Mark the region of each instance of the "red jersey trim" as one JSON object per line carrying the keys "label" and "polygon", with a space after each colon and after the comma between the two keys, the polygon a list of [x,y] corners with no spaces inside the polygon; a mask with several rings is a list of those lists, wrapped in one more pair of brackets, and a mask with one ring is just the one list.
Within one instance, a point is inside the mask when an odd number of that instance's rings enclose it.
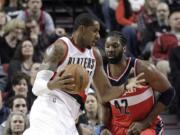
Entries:
{"label": "red jersey trim", "polygon": [[134,76],[137,76],[137,65],[138,61],[139,60],[135,59],[134,70]]}

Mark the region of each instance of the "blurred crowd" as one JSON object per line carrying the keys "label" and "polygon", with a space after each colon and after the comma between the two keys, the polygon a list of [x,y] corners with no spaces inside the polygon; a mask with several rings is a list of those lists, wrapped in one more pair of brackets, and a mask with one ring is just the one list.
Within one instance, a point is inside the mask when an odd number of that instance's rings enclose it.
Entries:
{"label": "blurred crowd", "polygon": [[[51,45],[54,41],[60,37],[69,35],[67,34],[65,29],[60,27],[56,27],[50,14],[45,9],[41,9],[43,5],[42,0],[0,0],[0,125],[0,135],[22,135],[23,131],[29,126],[28,122],[29,112],[33,103],[36,98],[33,94],[31,90],[32,87],[41,62],[42,62],[44,53],[47,47]],[[112,30],[121,31],[127,39],[126,54],[128,56],[150,61],[169,79],[176,90],[176,100],[174,101],[174,105],[169,108],[168,113],[176,113],[180,122],[180,61],[180,0],[99,0],[98,3],[102,16],[98,17],[103,20],[106,27],[106,33]],[[86,98],[84,114],[80,115],[78,126],[83,129],[83,134],[87,134],[93,130],[98,134],[99,119],[97,114],[98,112],[98,102],[95,94],[91,91]],[[101,50],[103,56],[103,49],[101,46],[102,52]]]}

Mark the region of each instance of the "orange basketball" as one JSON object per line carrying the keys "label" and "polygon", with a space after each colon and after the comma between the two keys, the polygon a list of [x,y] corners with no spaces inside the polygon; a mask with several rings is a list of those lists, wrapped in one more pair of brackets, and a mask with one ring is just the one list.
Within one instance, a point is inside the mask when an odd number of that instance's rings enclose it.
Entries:
{"label": "orange basketball", "polygon": [[75,86],[76,84],[74,91],[73,89],[73,93],[75,92],[77,94],[81,92],[79,91],[85,90],[85,89],[87,86],[89,81],[89,77],[88,73],[81,65],[77,64],[70,64],[65,67],[65,71],[62,76],[69,74],[69,73],[72,74],[75,80]]}

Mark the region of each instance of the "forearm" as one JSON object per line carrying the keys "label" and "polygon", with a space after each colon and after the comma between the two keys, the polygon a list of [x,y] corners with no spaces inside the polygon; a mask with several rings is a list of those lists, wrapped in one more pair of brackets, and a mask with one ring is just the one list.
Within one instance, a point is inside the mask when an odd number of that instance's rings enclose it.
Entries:
{"label": "forearm", "polygon": [[100,123],[104,125],[104,126],[108,126],[110,122],[111,118],[111,108],[110,103],[106,103],[104,104],[100,104],[100,105],[99,109],[100,107],[98,114],[98,116]]}
{"label": "forearm", "polygon": [[101,98],[102,98],[102,102],[105,103],[117,98],[118,98],[123,95],[126,90],[125,89],[125,85],[127,84],[123,84],[119,86],[111,86],[110,88],[106,88],[106,89]]}
{"label": "forearm", "polygon": [[49,93],[51,91],[48,87],[48,83],[50,79],[51,79],[54,74],[54,72],[49,70],[43,70],[39,71],[36,77],[32,90],[33,93],[37,96],[47,93]]}
{"label": "forearm", "polygon": [[150,127],[154,120],[160,113],[164,111],[166,107],[163,103],[159,102],[157,102],[157,103],[152,110],[145,120],[143,121],[144,125],[146,128]]}

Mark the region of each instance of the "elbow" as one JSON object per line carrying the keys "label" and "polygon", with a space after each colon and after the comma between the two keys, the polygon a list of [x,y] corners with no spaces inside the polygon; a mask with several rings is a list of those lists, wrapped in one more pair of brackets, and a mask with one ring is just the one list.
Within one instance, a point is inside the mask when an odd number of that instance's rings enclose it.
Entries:
{"label": "elbow", "polygon": [[42,81],[36,80],[32,89],[33,94],[37,96],[40,96],[41,95],[50,93],[51,91],[47,86],[48,81],[47,83],[47,81],[40,80]]}

